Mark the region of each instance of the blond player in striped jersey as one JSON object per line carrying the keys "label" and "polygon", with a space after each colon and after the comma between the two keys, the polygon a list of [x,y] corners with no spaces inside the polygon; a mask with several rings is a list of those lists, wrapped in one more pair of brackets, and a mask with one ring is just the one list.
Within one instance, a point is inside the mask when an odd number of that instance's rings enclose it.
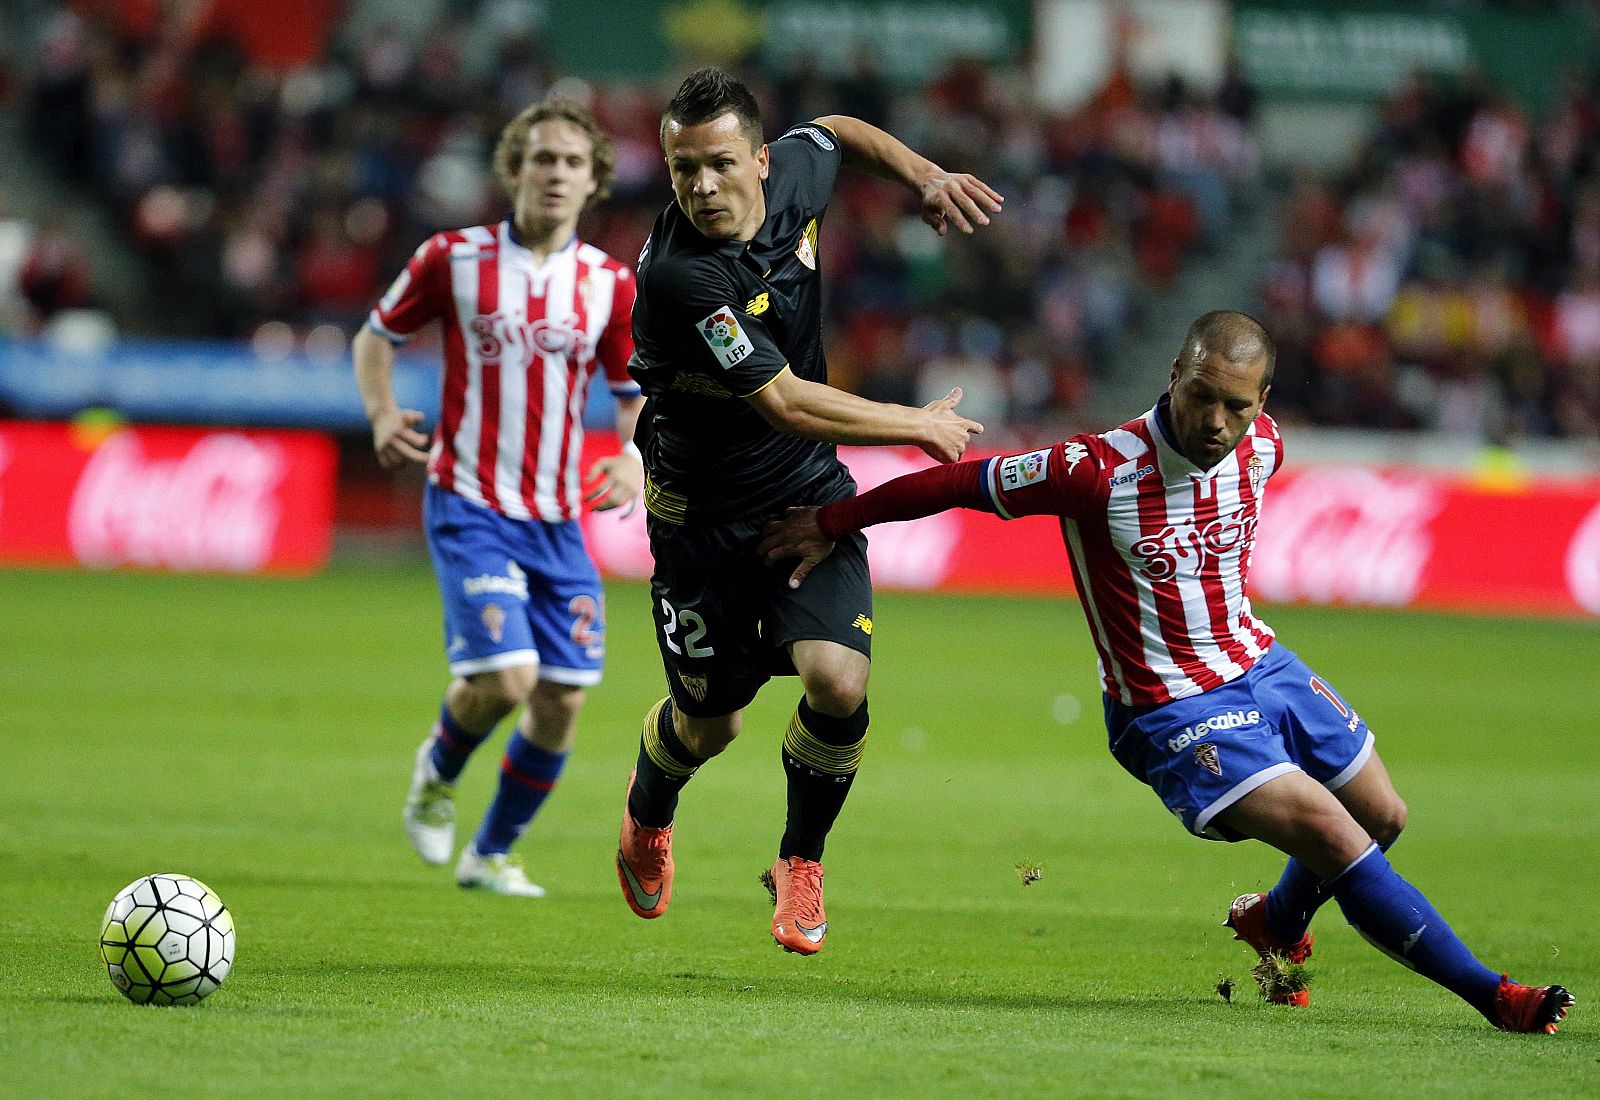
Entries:
{"label": "blond player in striped jersey", "polygon": [[[1235,898],[1225,923],[1258,953],[1301,964],[1312,953],[1311,916],[1329,898],[1373,946],[1454,992],[1504,1031],[1552,1033],[1574,1000],[1562,986],[1527,987],[1481,965],[1421,892],[1395,872],[1386,855],[1407,817],[1364,720],[1255,616],[1245,589],[1261,502],[1284,453],[1282,435],[1263,409],[1271,388],[1273,340],[1257,322],[1241,313],[1217,310],[1194,321],[1172,366],[1167,392],[1143,415],[1103,434],[1083,434],[1044,449],[939,467],[897,479],[855,498],[797,510],[769,528],[760,550],[770,564],[797,558],[790,584],[798,585],[838,538],[871,525],[965,506],[1010,518],[1042,514],[1057,518],[1096,650],[1111,752],[1194,834],[1211,840],[1262,840],[1291,857],[1276,888]],[[1264,987],[1273,1003],[1304,1006],[1310,994],[1292,979]]]}
{"label": "blond player in striped jersey", "polygon": [[[503,130],[493,164],[513,206],[502,222],[436,234],[420,247],[370,316],[354,343],[355,369],[381,464],[427,463],[426,531],[444,608],[444,640],[451,677],[436,723],[418,749],[403,818],[406,834],[425,863],[443,864],[455,849],[453,788],[469,756],[515,708],[526,707],[504,753],[497,792],[474,839],[463,847],[454,872],[458,884],[516,896],[543,896],[509,852],[557,781],[569,753],[586,689],[600,681],[604,647],[604,594],[577,521],[582,507],[632,509],[642,490],[643,470],[631,437],[643,399],[628,373],[634,281],[628,268],[575,235],[581,211],[607,194],[614,167],[612,144],[587,110],[569,100],[549,99],[524,111]],[[422,413],[398,407],[391,385],[394,348],[435,318],[442,324],[444,356],[440,423],[430,442],[420,429]],[[616,401],[616,429],[625,449],[580,471],[584,408],[591,377],[602,370]]]}

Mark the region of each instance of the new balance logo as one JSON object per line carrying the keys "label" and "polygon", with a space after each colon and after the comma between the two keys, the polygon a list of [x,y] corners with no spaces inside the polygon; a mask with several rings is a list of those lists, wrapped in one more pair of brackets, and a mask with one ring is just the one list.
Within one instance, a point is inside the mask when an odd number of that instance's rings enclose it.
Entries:
{"label": "new balance logo", "polygon": [[873,633],[873,620],[864,614],[858,614],[851,625],[869,636]]}

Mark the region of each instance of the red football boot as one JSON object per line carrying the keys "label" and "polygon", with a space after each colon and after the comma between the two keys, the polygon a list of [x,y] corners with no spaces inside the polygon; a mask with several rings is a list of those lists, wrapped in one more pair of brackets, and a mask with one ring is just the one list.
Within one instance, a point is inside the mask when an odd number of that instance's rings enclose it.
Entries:
{"label": "red football boot", "polygon": [[[1235,939],[1245,942],[1265,960],[1272,955],[1293,964],[1303,964],[1313,952],[1313,936],[1309,929],[1298,941],[1286,943],[1273,939],[1267,928],[1265,903],[1266,895],[1259,893],[1248,893],[1238,896],[1231,904],[1224,925],[1235,930]],[[1266,989],[1268,1003],[1304,1007],[1309,1005],[1309,991],[1302,988],[1294,991]]]}
{"label": "red football boot", "polygon": [[1509,1032],[1555,1034],[1568,1009],[1576,1004],[1576,998],[1560,985],[1532,987],[1513,982],[1503,974],[1494,998],[1492,1021],[1500,1029]]}

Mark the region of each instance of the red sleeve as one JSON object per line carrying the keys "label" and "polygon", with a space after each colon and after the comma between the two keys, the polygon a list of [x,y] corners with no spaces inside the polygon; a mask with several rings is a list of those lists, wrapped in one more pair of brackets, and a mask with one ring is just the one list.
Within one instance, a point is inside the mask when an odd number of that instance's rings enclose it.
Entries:
{"label": "red sleeve", "polygon": [[429,322],[445,313],[449,299],[449,238],[441,232],[428,239],[416,251],[368,317],[368,326],[394,343],[401,343]]}
{"label": "red sleeve", "polygon": [[985,464],[982,487],[988,509],[1007,519],[1028,515],[1078,516],[1098,499],[1106,485],[1101,455],[1105,443],[1095,435],[1079,435],[1045,449],[1007,455],[988,460]]}
{"label": "red sleeve", "polygon": [[858,496],[830,503],[819,510],[817,520],[821,532],[829,539],[879,523],[915,519],[957,507],[991,510],[982,489],[983,460],[971,460],[931,468],[896,478]]}
{"label": "red sleeve", "polygon": [[636,294],[636,278],[628,268],[618,265],[616,269],[611,311],[598,343],[596,355],[612,391],[624,396],[640,393],[639,384],[628,374],[627,365],[633,354],[632,315]]}

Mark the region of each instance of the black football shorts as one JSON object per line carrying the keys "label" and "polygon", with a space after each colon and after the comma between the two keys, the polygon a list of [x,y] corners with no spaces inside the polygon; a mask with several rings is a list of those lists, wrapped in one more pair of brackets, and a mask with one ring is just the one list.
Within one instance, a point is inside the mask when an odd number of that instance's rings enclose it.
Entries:
{"label": "black football shorts", "polygon": [[[786,646],[796,641],[817,639],[837,642],[870,657],[873,607],[865,537],[856,532],[838,540],[832,553],[812,570],[798,590],[787,587],[794,561],[767,566],[756,552],[766,526],[782,510],[718,524],[677,526],[650,516],[648,524],[655,567],[650,589],[658,643],[675,705],[685,714],[712,718],[744,708],[771,676],[796,674]],[[823,503],[849,494],[853,487],[846,477],[798,500],[797,504]]]}

